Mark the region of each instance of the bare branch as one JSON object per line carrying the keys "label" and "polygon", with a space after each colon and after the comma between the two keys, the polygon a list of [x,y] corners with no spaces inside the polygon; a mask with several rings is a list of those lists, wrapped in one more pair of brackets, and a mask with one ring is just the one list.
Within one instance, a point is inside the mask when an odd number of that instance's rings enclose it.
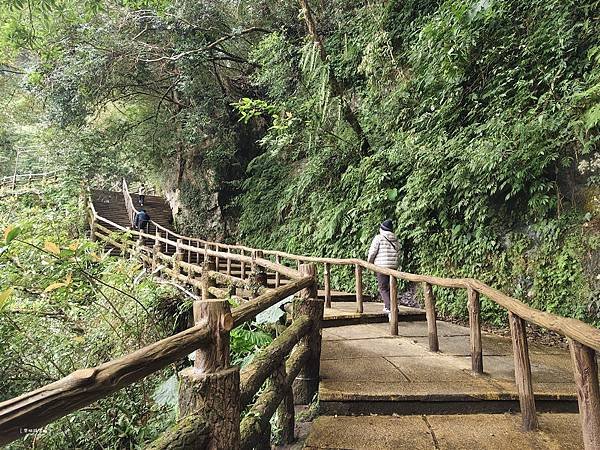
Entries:
{"label": "bare branch", "polygon": [[226,35],[220,38],[208,45],[202,48],[187,51],[171,56],[165,56],[154,59],[150,59],[142,60],[144,62],[175,61],[190,55],[207,51],[228,40],[251,33],[256,32],[268,33],[272,32],[264,28],[256,27],[252,27],[247,29],[234,33]]}

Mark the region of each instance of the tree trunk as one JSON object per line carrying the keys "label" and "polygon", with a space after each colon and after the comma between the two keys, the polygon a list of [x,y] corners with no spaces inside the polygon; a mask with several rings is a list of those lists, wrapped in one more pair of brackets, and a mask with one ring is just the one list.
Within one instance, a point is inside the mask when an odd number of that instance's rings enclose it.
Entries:
{"label": "tree trunk", "polygon": [[[346,91],[335,75],[332,70],[328,70],[329,78],[329,83],[332,93],[340,99],[342,114],[344,118],[360,140],[360,156],[366,156],[370,150],[370,144],[366,135],[359,121],[355,112],[352,108],[346,96]],[[307,0],[298,0],[304,15],[306,25],[309,33],[318,47],[321,61],[327,65],[328,63],[328,58],[322,37],[318,32],[315,19]]]}

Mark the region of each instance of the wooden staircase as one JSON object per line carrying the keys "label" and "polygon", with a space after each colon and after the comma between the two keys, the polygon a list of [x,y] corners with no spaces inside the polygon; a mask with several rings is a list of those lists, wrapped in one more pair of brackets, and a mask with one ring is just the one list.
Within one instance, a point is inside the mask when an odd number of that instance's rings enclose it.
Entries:
{"label": "wooden staircase", "polygon": [[[100,190],[91,190],[90,195],[92,203],[98,215],[121,227],[132,228],[124,197],[123,192]],[[362,314],[348,311],[347,304],[355,301],[356,294],[342,291],[331,290],[331,298],[332,302],[344,303],[339,311],[330,311],[326,316],[326,321],[338,325],[342,323],[384,323],[388,321],[388,316],[379,309],[370,308],[370,311]],[[146,195],[143,207],[150,216],[152,222],[148,225],[146,232],[150,235],[156,235],[157,231],[164,238],[164,230],[157,230],[156,224],[170,230],[173,226],[173,216],[169,205],[161,196]],[[425,320],[423,312],[412,308],[403,308],[400,315],[400,320]],[[192,264],[201,264],[200,255],[194,252],[184,252],[183,261]],[[231,261],[229,275],[242,278],[242,267],[240,262]],[[176,248],[161,241],[161,253],[170,256],[175,254]],[[267,287],[272,288],[277,287],[276,274],[270,271],[267,275]],[[227,273],[227,261],[222,259],[217,261],[217,272]],[[138,194],[130,194],[134,206],[138,211],[141,207]],[[144,246],[151,247],[156,243],[154,239],[147,237],[143,239]],[[103,226],[115,232],[122,231],[116,226],[104,223]],[[281,277],[278,285],[287,285],[291,280]],[[319,298],[324,299],[326,293],[319,289],[318,294]],[[369,296],[363,293],[363,299],[367,301],[374,300]],[[250,268],[246,267],[244,276],[248,274]]]}
{"label": "wooden staircase", "polygon": [[[118,192],[102,190],[91,190],[90,194],[93,205],[98,214],[113,223],[121,227],[132,228],[132,224],[129,218],[125,203],[124,197],[122,192]],[[152,221],[166,228],[172,227],[173,221],[172,213],[170,207],[162,197],[147,195],[145,197],[144,208],[149,215]],[[164,244],[161,245],[161,252],[171,256],[175,253],[175,247]],[[156,234],[156,226],[151,222],[146,229],[148,234]],[[136,208],[140,209],[139,196],[136,194],[131,194],[132,199]],[[113,225],[106,223],[104,226],[112,231],[118,232],[122,230]],[[155,243],[151,238],[145,238],[143,244],[151,246]]]}

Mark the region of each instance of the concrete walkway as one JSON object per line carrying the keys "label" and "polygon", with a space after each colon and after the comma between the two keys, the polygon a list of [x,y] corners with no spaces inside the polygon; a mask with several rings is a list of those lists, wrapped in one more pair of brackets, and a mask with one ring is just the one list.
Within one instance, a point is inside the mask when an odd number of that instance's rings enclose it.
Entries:
{"label": "concrete walkway", "polygon": [[[383,312],[383,304],[374,302],[365,302],[363,305],[363,313],[357,313],[357,305],[355,301],[345,302],[336,301],[332,303],[332,308],[326,308],[324,311],[325,327],[371,323],[389,323],[388,314]],[[425,321],[425,312],[420,309],[405,307],[401,306],[399,309],[399,321]]]}
{"label": "concrete walkway", "polygon": [[[440,353],[429,353],[426,322],[400,322],[399,337],[390,337],[388,324],[366,324],[323,329],[320,395],[320,404],[324,414],[422,414],[480,412],[503,412],[517,408],[518,395],[514,381],[512,345],[510,338],[487,334],[483,334],[484,376],[478,376],[471,372],[469,333],[468,328],[444,322],[438,322]],[[570,356],[568,350],[531,344],[530,351],[535,394],[539,410],[577,411],[576,400]]]}
{"label": "concrete walkway", "polygon": [[322,449],[425,450],[516,450],[532,450],[551,449],[578,450],[583,448],[578,414],[540,414],[540,432],[520,432],[520,419],[518,415],[502,414],[473,414],[471,415],[448,415],[402,416],[398,417],[384,416],[344,417],[322,416],[316,419],[303,449]]}
{"label": "concrete walkway", "polygon": [[[539,415],[540,432],[521,432],[521,419],[518,413],[518,396],[515,385],[512,346],[510,338],[487,334],[483,334],[484,376],[471,373],[469,328],[438,321],[440,353],[429,353],[426,321],[400,322],[398,338],[390,336],[388,323],[378,323],[326,328],[323,332],[319,402],[320,416],[313,422],[304,444],[306,449],[569,449],[582,449],[581,433],[570,356],[566,349],[530,344],[530,356],[538,411],[553,411]],[[374,313],[381,305],[369,305]]]}

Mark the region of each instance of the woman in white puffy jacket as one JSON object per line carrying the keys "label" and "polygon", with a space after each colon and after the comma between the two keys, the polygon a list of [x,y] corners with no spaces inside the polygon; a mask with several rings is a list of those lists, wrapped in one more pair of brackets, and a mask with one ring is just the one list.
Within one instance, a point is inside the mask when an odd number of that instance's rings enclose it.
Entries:
{"label": "woman in white puffy jacket", "polygon": [[[398,240],[393,231],[393,223],[391,219],[386,219],[381,223],[379,233],[373,239],[368,254],[368,262],[372,263],[381,267],[393,269],[397,269],[398,265],[398,257],[400,248]],[[377,273],[378,288],[382,299],[384,303],[384,312],[390,313],[390,278],[388,275]]]}

